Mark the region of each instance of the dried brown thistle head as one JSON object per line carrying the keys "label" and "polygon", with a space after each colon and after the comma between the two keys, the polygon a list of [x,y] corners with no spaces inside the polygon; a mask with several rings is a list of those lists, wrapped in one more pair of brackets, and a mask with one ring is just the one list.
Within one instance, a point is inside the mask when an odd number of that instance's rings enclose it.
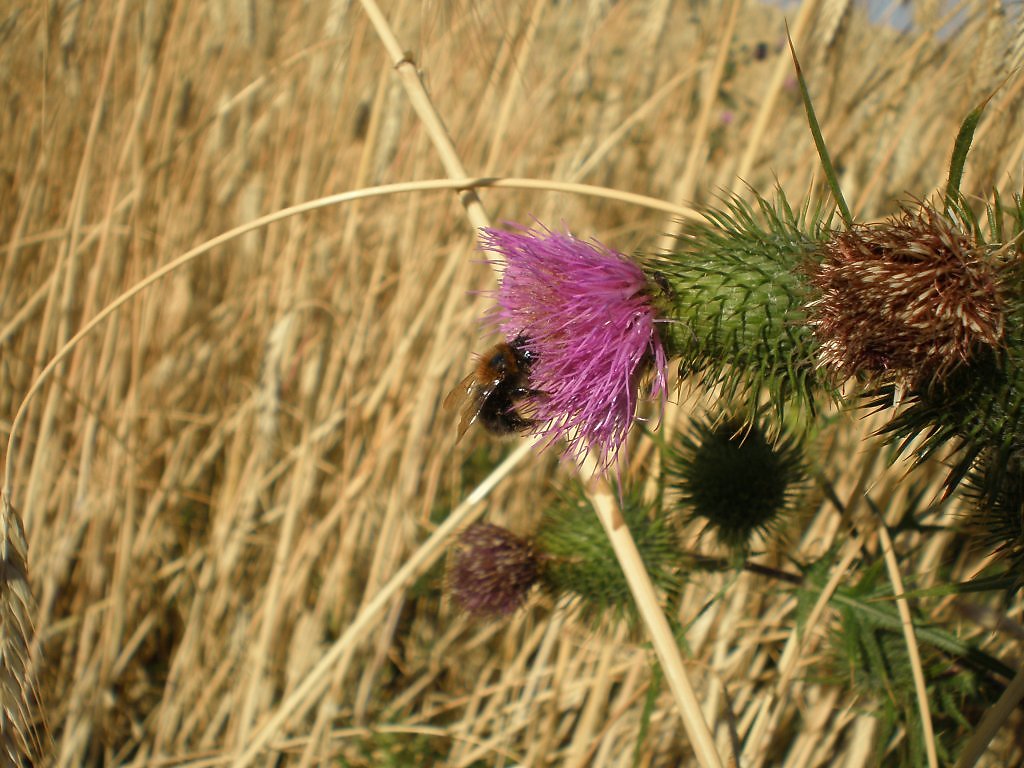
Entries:
{"label": "dried brown thistle head", "polygon": [[972,358],[982,347],[995,348],[1001,344],[1004,332],[1003,303],[999,296],[997,267],[972,236],[930,205],[923,203],[914,208],[905,208],[897,219],[876,225],[861,225],[836,234],[825,244],[823,258],[812,269],[810,280],[819,297],[807,305],[809,321],[820,344],[820,364],[838,379],[857,376],[877,381],[888,375],[915,388],[941,381],[955,366]]}

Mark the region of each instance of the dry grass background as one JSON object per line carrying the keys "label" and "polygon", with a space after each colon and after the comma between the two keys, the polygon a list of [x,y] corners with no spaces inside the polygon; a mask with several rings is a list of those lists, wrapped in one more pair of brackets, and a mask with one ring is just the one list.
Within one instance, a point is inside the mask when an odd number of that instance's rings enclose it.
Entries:
{"label": "dry grass background", "polygon": [[[454,194],[425,191],[350,202],[259,228],[187,264],[129,302],[77,345],[28,405],[7,478],[27,536],[39,695],[52,764],[204,765],[257,764],[430,765],[633,765],[691,764],[672,698],[662,692],[638,748],[638,729],[651,679],[651,654],[642,640],[621,631],[594,632],[540,599],[506,623],[471,623],[444,599],[438,567],[403,587],[375,620],[335,643],[444,517],[515,446],[476,435],[455,447],[453,418],[438,405],[485,340],[477,322],[494,277],[474,252],[474,233]],[[298,3],[156,0],[24,4],[0,10],[0,410],[4,439],[32,382],[63,343],[120,293],[199,243],[271,211],[332,193],[387,183],[444,177],[442,166],[360,4],[325,0]],[[709,203],[723,191],[780,186],[800,201],[816,177],[817,163],[794,84],[781,11],[744,0],[730,36],[726,3],[535,2],[388,3],[383,11],[415,59],[469,173],[592,183],[687,204]],[[810,1],[788,11],[824,129],[857,216],[868,219],[891,212],[904,192],[925,196],[941,184],[959,120],[1024,58],[1024,33],[991,2],[965,3],[960,33],[937,36],[938,3],[914,3],[915,26],[906,34],[868,24],[862,7]],[[733,731],[748,739],[741,765],[861,765],[870,763],[873,720],[849,691],[817,684],[802,672],[815,647],[792,659],[793,684],[780,691],[780,656],[795,644],[792,600],[764,579],[748,576],[695,579],[682,602],[693,678],[723,755],[733,755]],[[494,220],[562,222],[625,250],[653,247],[674,222],[661,211],[566,193],[497,189],[479,193]],[[994,97],[978,134],[963,189],[1022,189],[1022,77],[1015,71]],[[844,500],[907,494],[903,471],[860,442],[871,425],[851,419],[837,430],[821,455]],[[571,472],[551,455],[530,454],[471,513],[528,532],[555,479]],[[988,636],[991,651],[1010,662],[1021,657],[1021,607],[948,599],[929,606],[934,617]],[[849,529],[824,503],[791,532],[791,549],[804,558],[821,552]],[[959,574],[974,573],[983,554],[950,552],[946,535],[901,568],[927,582],[939,562],[960,557]],[[1020,765],[1019,716],[998,736],[987,765]]]}

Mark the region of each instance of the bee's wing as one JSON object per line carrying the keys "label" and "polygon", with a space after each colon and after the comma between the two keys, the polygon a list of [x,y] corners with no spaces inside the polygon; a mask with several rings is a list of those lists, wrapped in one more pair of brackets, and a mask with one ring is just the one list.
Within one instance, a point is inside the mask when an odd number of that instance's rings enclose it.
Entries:
{"label": "bee's wing", "polygon": [[445,410],[452,410],[472,394],[474,379],[474,373],[471,373],[463,379],[448,393],[443,401],[442,406]]}
{"label": "bee's wing", "polygon": [[465,433],[478,416],[484,403],[498,385],[498,380],[491,381],[481,384],[478,380],[475,372],[471,372],[446,396],[442,404],[444,409],[449,410],[460,407],[460,421],[457,432],[456,442],[460,441]]}

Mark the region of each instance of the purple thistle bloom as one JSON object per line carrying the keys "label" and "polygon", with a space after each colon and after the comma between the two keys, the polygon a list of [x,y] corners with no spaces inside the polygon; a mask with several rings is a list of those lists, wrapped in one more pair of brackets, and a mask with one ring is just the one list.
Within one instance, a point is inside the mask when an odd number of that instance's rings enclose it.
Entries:
{"label": "purple thistle bloom", "polygon": [[461,533],[456,546],[448,576],[450,589],[457,603],[468,612],[481,616],[499,616],[511,614],[524,603],[530,590],[539,578],[540,565],[532,544],[501,527],[485,523],[475,523]]}
{"label": "purple thistle bloom", "polygon": [[530,369],[530,387],[539,393],[529,399],[530,414],[538,424],[535,432],[548,438],[549,444],[564,436],[568,441],[568,453],[581,460],[591,450],[597,451],[599,467],[606,469],[614,462],[636,414],[639,381],[653,367],[651,397],[667,395],[666,355],[655,328],[656,321],[649,281],[641,269],[622,254],[595,242],[584,242],[567,233],[521,229],[514,231],[485,229],[481,246],[504,257],[502,283],[496,294],[497,304],[491,318],[509,340],[522,336],[526,349],[535,356]]}

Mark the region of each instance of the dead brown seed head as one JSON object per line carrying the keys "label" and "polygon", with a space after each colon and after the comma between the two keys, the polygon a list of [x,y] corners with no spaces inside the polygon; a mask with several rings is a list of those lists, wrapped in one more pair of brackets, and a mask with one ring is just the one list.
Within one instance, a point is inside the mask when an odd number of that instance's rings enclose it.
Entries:
{"label": "dead brown seed head", "polygon": [[809,320],[820,345],[820,365],[831,371],[838,380],[857,375],[875,381],[890,375],[912,386],[926,386],[945,377],[956,365],[969,360],[983,347],[995,348],[1003,341],[1004,313],[998,290],[997,268],[972,238],[941,213],[924,203],[913,209],[905,208],[897,219],[877,225],[862,225],[834,235],[826,244],[821,262],[813,267],[810,281],[819,297],[808,305]]}

